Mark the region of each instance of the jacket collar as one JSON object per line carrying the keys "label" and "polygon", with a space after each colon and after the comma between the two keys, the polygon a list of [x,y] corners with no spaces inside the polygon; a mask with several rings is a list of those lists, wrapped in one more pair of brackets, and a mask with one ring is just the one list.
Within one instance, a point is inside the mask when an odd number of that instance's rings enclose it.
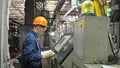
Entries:
{"label": "jacket collar", "polygon": [[35,31],[31,30],[31,32],[37,39],[39,36]]}

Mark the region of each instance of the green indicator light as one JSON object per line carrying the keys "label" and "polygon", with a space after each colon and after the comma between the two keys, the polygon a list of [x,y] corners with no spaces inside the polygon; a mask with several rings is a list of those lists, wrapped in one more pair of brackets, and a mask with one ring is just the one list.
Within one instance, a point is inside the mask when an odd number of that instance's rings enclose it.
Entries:
{"label": "green indicator light", "polygon": [[107,12],[111,12],[113,10],[111,8],[107,8]]}

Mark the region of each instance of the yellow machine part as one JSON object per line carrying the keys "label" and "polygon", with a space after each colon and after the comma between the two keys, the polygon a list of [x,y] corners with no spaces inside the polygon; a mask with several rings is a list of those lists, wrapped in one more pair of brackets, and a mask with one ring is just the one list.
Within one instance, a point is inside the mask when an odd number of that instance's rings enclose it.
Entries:
{"label": "yellow machine part", "polygon": [[90,13],[94,14],[95,13],[94,9],[94,5],[92,1],[84,1],[82,4],[81,10],[81,14]]}
{"label": "yellow machine part", "polygon": [[95,15],[100,17],[101,16],[105,16],[107,13],[107,9],[106,0],[96,0],[90,1],[92,0],[87,0],[83,2],[81,6],[81,14],[92,13],[90,14],[95,14]]}
{"label": "yellow machine part", "polygon": [[94,0],[94,2],[93,2],[95,7],[96,15],[97,16],[103,16],[101,9],[101,7],[99,1],[100,0]]}
{"label": "yellow machine part", "polygon": [[106,0],[103,0],[104,10],[105,14],[107,14],[107,9]]}
{"label": "yellow machine part", "polygon": [[104,17],[107,13],[107,9],[106,0],[99,0],[100,6],[101,6],[101,10]]}

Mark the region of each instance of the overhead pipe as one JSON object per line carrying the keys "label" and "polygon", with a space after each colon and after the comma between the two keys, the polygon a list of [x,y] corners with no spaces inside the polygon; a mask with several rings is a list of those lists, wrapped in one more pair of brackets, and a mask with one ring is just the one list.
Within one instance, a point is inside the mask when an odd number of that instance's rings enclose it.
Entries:
{"label": "overhead pipe", "polygon": [[63,21],[74,9],[78,7],[78,0],[71,0],[71,8],[66,12],[62,18]]}
{"label": "overhead pipe", "polygon": [[75,6],[71,7],[68,11],[68,13],[67,11],[63,17],[63,19],[67,17],[67,15],[71,13],[76,7],[77,9],[77,6]]}

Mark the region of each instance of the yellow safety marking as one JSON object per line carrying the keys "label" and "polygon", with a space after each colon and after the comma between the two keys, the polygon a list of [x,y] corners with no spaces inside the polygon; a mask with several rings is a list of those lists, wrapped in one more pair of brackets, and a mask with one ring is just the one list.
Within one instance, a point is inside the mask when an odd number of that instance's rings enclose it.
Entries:
{"label": "yellow safety marking", "polygon": [[79,26],[82,27],[83,26],[83,22],[81,21],[80,20]]}

